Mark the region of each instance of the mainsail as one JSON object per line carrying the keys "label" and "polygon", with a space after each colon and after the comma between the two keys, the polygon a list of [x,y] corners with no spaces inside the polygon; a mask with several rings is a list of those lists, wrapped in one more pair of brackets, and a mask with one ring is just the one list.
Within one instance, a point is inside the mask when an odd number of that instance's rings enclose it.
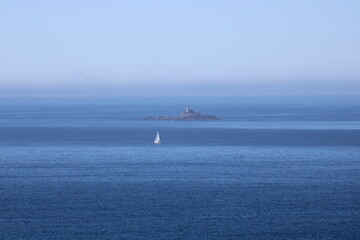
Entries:
{"label": "mainsail", "polygon": [[154,141],[155,144],[160,144],[161,143],[160,138],[160,137],[158,130]]}

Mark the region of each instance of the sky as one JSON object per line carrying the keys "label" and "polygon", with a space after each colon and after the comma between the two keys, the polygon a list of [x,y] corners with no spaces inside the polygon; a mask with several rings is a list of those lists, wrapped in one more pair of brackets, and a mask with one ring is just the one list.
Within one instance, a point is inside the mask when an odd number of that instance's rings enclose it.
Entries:
{"label": "sky", "polygon": [[271,0],[141,0],[122,1],[118,0],[1,0],[0,5],[0,96],[93,97],[126,97],[149,96],[171,97],[192,96],[200,97],[217,96],[257,96],[360,95],[360,0],[354,0]]}

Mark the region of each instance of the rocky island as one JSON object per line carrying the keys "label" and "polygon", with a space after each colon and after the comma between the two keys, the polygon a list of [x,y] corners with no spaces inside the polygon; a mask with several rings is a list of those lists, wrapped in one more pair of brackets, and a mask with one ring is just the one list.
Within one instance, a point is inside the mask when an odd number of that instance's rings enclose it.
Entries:
{"label": "rocky island", "polygon": [[144,119],[147,120],[174,120],[193,121],[198,121],[215,120],[219,120],[221,119],[213,115],[205,114],[200,113],[195,111],[191,108],[188,106],[186,106],[186,109],[180,115],[175,117],[167,116],[162,116],[148,117]]}

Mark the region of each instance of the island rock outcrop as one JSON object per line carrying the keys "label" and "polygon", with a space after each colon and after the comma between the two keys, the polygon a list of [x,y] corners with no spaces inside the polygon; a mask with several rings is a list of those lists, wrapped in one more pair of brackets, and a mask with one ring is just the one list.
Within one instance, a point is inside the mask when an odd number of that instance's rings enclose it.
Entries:
{"label": "island rock outcrop", "polygon": [[215,120],[219,120],[221,119],[213,115],[205,114],[204,114],[197,112],[188,106],[186,106],[186,109],[180,115],[175,117],[168,116],[164,116],[148,117],[144,119],[147,120],[179,120],[196,121]]}

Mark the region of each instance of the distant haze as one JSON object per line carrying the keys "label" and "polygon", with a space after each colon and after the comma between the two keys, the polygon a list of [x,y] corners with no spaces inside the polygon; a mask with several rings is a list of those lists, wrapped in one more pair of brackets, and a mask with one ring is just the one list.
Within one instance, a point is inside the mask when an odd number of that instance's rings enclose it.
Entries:
{"label": "distant haze", "polygon": [[0,96],[21,97],[31,96],[62,97],[80,96],[89,97],[100,97],[104,96],[119,97],[154,96],[167,97],[255,96],[360,95],[360,0],[337,1],[333,0],[273,0],[241,1],[235,0],[213,1],[167,0],[119,1],[111,0],[77,1],[19,0],[19,1],[0,1]]}

